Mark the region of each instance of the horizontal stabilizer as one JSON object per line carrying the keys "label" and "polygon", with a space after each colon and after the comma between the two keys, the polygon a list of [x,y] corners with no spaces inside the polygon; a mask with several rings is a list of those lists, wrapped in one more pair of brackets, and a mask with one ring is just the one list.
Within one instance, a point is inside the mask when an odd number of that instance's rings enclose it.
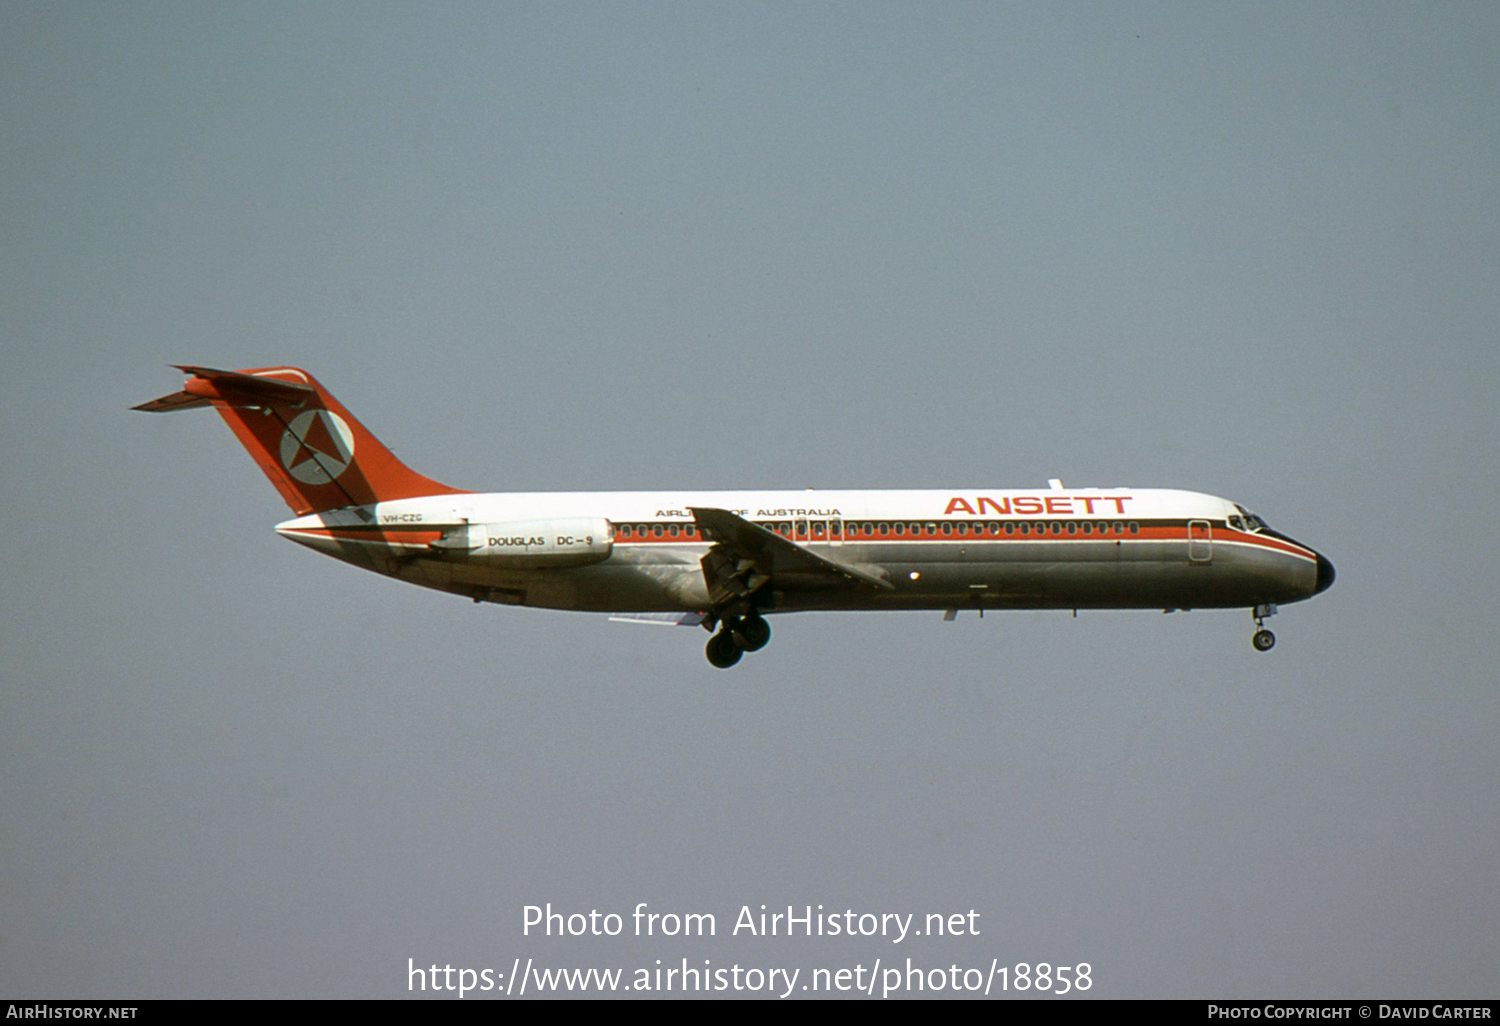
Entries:
{"label": "horizontal stabilizer", "polygon": [[[305,401],[317,395],[314,387],[305,381],[301,383],[256,374],[186,365],[172,365],[177,369],[218,386],[221,390],[279,399],[284,402]],[[269,373],[284,374],[301,374],[290,368],[279,368]]]}
{"label": "horizontal stabilizer", "polygon": [[[310,384],[271,378],[254,374],[188,365],[172,365],[177,369],[192,376],[182,391],[136,406],[131,409],[147,412],[172,412],[210,406],[215,399],[231,405],[272,402],[297,408],[316,398],[316,391]],[[288,373],[289,369],[275,372]]]}
{"label": "horizontal stabilizer", "polygon": [[212,405],[211,401],[186,391],[179,391],[130,408],[145,412],[174,412],[191,409],[206,408]]}

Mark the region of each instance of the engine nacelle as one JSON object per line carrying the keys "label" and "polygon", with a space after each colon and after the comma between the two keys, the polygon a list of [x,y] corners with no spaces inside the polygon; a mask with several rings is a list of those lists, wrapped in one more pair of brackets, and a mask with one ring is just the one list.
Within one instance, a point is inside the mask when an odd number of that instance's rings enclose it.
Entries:
{"label": "engine nacelle", "polygon": [[603,561],[611,555],[614,529],[607,519],[575,517],[462,525],[447,530],[430,546],[454,559],[513,569],[537,569],[579,567]]}

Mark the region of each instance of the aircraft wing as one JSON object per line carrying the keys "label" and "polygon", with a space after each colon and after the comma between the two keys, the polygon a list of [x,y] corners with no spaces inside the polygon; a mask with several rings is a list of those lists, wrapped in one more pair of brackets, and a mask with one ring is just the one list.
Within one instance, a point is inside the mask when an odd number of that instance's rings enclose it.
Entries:
{"label": "aircraft wing", "polygon": [[701,625],[708,616],[700,612],[683,613],[671,612],[645,612],[643,613],[623,613],[609,616],[610,621],[659,625],[696,627]]}
{"label": "aircraft wing", "polygon": [[789,589],[834,587],[856,584],[891,590],[894,586],[874,567],[864,567],[836,561],[726,510],[706,507],[691,507],[698,530],[705,539],[716,543],[702,561],[712,600],[716,606],[754,591],[767,584]]}

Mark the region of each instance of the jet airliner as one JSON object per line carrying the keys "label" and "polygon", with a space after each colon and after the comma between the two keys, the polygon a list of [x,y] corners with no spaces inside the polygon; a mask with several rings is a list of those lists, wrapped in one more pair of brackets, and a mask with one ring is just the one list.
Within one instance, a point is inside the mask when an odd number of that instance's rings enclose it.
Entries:
{"label": "jet airliner", "polygon": [[1321,553],[1273,529],[1242,505],[1192,491],[1130,488],[1065,488],[1055,479],[1045,489],[845,490],[709,492],[475,493],[436,483],[405,466],[309,374],[292,366],[229,371],[183,365],[184,389],[134,408],[147,412],[215,408],[296,515],[275,530],[299,544],[377,573],[483,602],[608,613],[619,619],[701,626],[711,633],[706,652],[710,664],[725,669],[769,642],[769,614],[814,610],[943,610],[950,620],[961,610],[1250,608],[1254,623],[1253,646],[1266,652],[1276,641],[1263,622],[1278,606],[1315,596],[1334,583],[1334,567]]}

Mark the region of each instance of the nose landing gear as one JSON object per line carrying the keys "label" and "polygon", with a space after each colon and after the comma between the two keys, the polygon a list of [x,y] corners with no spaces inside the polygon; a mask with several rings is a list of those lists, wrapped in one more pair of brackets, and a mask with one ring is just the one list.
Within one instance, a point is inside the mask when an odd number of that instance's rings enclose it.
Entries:
{"label": "nose landing gear", "polygon": [[727,617],[721,621],[719,630],[710,639],[706,647],[706,655],[710,663],[717,668],[726,669],[736,664],[745,652],[759,651],[770,641],[771,628],[768,622],[756,611],[742,617]]}
{"label": "nose landing gear", "polygon": [[1264,652],[1268,651],[1274,647],[1276,640],[1274,633],[1264,627],[1264,619],[1276,614],[1278,608],[1272,604],[1262,604],[1254,607],[1252,613],[1257,629],[1252,637],[1252,645],[1257,651]]}

